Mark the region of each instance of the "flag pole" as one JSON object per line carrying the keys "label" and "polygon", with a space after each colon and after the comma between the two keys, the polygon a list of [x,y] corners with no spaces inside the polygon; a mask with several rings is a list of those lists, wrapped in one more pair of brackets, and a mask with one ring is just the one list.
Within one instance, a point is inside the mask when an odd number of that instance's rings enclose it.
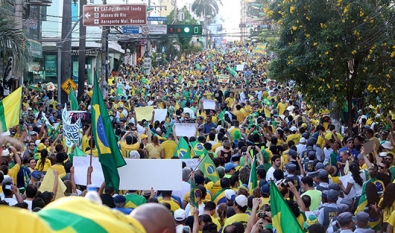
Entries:
{"label": "flag pole", "polygon": [[91,127],[91,134],[90,149],[90,166],[92,166],[93,152],[92,153],[93,149],[93,139],[94,141],[93,136],[93,132],[92,132],[93,130],[91,126],[90,129]]}
{"label": "flag pole", "polygon": [[204,155],[204,157],[202,159],[201,158],[198,164],[194,170],[195,171],[196,171],[206,156],[208,156],[208,154]]}

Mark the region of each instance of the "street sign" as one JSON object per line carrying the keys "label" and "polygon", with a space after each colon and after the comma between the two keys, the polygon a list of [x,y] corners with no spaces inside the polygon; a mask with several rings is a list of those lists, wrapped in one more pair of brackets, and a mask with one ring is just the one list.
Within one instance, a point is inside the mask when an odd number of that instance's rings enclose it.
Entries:
{"label": "street sign", "polygon": [[139,27],[137,26],[123,26],[123,34],[137,34],[141,33],[145,35],[163,35],[167,34],[167,25],[143,25]]}
{"label": "street sign", "polygon": [[83,26],[112,26],[135,25],[141,25],[146,24],[147,15],[146,4],[108,4],[104,5],[83,5]]}
{"label": "street sign", "polygon": [[123,34],[139,34],[140,27],[136,26],[125,26],[121,27],[123,28]]}
{"label": "street sign", "polygon": [[167,21],[167,17],[153,16],[149,16],[148,18],[147,16],[147,21]]}
{"label": "street sign", "polygon": [[72,87],[74,91],[75,90],[77,89],[77,85],[72,81],[73,80],[69,78],[67,79],[63,82],[61,86],[62,90],[66,92],[68,94],[70,94],[70,87]]}

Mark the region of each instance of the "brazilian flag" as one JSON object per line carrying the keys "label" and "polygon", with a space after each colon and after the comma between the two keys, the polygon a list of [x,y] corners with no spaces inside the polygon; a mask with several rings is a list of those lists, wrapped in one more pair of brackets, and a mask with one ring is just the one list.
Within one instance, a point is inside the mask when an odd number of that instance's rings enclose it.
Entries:
{"label": "brazilian flag", "polygon": [[[97,204],[91,201],[81,197],[69,197],[65,198],[61,198],[47,205],[46,208],[41,210],[36,217],[35,222],[39,220],[46,222],[48,228],[52,231],[46,231],[42,228],[38,228],[36,224],[34,232],[47,232],[64,233],[87,232],[103,233],[112,232],[124,232],[141,233],[146,232],[140,223],[135,218],[127,217],[119,212],[120,211],[113,210],[105,206]],[[17,216],[20,217],[27,217],[27,215],[23,216]],[[2,214],[5,212],[2,209]]]}
{"label": "brazilian flag", "polygon": [[174,156],[176,156],[180,158],[181,159],[189,159],[191,158],[190,151],[188,144],[183,137],[181,137],[176,148],[175,153],[174,151]]}
{"label": "brazilian flag", "polygon": [[220,179],[218,174],[214,163],[208,154],[206,154],[201,161],[198,167],[198,169],[202,171],[205,177],[209,179],[214,183],[218,181]]}
{"label": "brazilian flag", "polygon": [[196,191],[197,189],[195,180],[194,178],[190,180],[191,185],[190,194],[190,203],[193,207],[198,208],[198,201],[196,199]]}
{"label": "brazilian flag", "polygon": [[204,147],[203,143],[197,142],[199,141],[193,141],[195,142],[191,142],[191,145],[194,152],[196,156],[198,156],[203,155],[208,153],[206,149]]}
{"label": "brazilian flag", "polygon": [[92,118],[92,133],[96,146],[98,150],[99,157],[99,161],[101,164],[105,181],[107,186],[111,187],[118,191],[119,187],[120,179],[117,168],[126,165],[126,163],[122,156],[120,151],[118,147],[110,117],[109,117],[99,86],[99,82],[95,76],[95,83],[93,91],[92,102],[91,114]]}
{"label": "brazilian flag", "polygon": [[277,233],[286,233],[290,232],[299,233],[304,233],[297,221],[290,208],[279,191],[276,185],[271,180],[270,189],[270,204],[272,216],[272,222],[273,228],[275,228]]}

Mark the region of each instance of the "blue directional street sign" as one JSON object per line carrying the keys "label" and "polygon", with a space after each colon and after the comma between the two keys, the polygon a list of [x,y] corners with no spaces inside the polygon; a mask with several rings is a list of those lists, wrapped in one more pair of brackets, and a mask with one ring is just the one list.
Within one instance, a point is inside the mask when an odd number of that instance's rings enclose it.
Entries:
{"label": "blue directional street sign", "polygon": [[149,16],[148,18],[147,16],[147,21],[167,21],[167,17],[153,16]]}
{"label": "blue directional street sign", "polygon": [[137,26],[124,26],[122,27],[123,29],[123,34],[138,34],[139,32],[139,27]]}

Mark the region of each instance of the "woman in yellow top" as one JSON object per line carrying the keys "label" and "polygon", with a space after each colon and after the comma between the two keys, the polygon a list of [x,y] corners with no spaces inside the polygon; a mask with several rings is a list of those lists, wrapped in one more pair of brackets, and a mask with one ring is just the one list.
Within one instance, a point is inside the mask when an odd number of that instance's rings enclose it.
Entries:
{"label": "woman in yellow top", "polygon": [[383,210],[383,223],[388,223],[390,219],[390,216],[393,211],[395,211],[395,194],[394,196],[395,190],[395,183],[390,183],[385,190],[383,196],[379,202],[379,203],[378,207]]}
{"label": "woman in yellow top", "polygon": [[154,158],[159,159],[164,158],[164,151],[162,145],[161,145],[157,136],[152,136],[151,138],[151,142],[146,145],[145,149],[147,150],[149,159]]}
{"label": "woman in yellow top", "polygon": [[42,150],[41,152],[41,156],[39,160],[37,161],[35,169],[42,172],[45,172],[52,166],[51,162],[48,158],[48,151],[46,150]]}

